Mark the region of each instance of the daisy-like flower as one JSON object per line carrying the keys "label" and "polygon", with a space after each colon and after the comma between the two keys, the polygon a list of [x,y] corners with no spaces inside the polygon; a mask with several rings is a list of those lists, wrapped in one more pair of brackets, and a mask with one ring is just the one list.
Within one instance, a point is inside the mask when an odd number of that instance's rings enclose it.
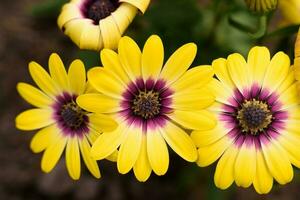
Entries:
{"label": "daisy-like flower", "polygon": [[[65,148],[66,166],[71,177],[75,180],[79,179],[81,170],[80,153],[88,169],[96,178],[100,178],[100,172],[96,161],[90,157],[90,151],[91,145],[102,131],[112,131],[117,127],[116,122],[106,115],[100,114],[92,114],[80,108],[76,102],[76,96],[90,92],[93,92],[93,88],[87,84],[85,69],[83,63],[79,60],[73,61],[67,73],[61,60],[57,54],[52,54],[49,59],[49,66],[50,76],[40,65],[35,62],[29,63],[29,71],[34,81],[40,89],[26,83],[18,83],[17,88],[20,95],[29,103],[37,107],[23,112],[16,117],[16,128],[23,130],[35,130],[40,129],[33,138],[30,145],[32,151],[36,153],[44,151],[41,163],[42,170],[47,173],[53,169],[60,158]],[[117,152],[113,152],[107,159],[115,160]]]}
{"label": "daisy-like flower", "polygon": [[65,34],[69,36],[74,43],[81,49],[99,50],[103,48],[109,48],[113,49],[117,48],[118,43],[122,35],[135,17],[138,10],[143,13],[145,12],[151,0],[70,0],[72,1],[63,6],[62,11],[58,19],[58,24]]}
{"label": "daisy-like flower", "polygon": [[292,165],[300,168],[300,139],[298,126],[300,117],[300,110],[293,70],[290,67],[290,59],[286,54],[279,52],[271,60],[269,50],[264,47],[254,47],[249,53],[247,62],[240,54],[232,54],[226,59],[218,59],[213,62],[213,67],[216,75],[219,80],[212,81],[210,88],[216,92],[216,101],[210,108],[216,115],[218,119],[218,124],[215,129],[208,131],[194,131],[191,136],[198,148],[199,158],[197,162],[199,166],[207,166],[218,160],[214,177],[215,185],[222,189],[228,188],[234,181],[239,186],[247,188],[252,184],[258,193],[267,193],[271,190],[273,183],[273,178],[280,184],[285,184],[291,181],[293,177],[293,170]]}
{"label": "daisy-like flower", "polygon": [[245,0],[246,3],[249,9],[255,12],[266,13],[270,11],[275,10],[277,8],[278,0]]}
{"label": "daisy-like flower", "polygon": [[167,144],[180,156],[187,161],[192,162],[197,160],[197,150],[186,129],[201,130],[209,130],[215,127],[216,120],[212,114],[205,109],[214,102],[215,97],[205,86],[212,80],[213,72],[211,66],[201,66],[188,70],[196,55],[197,47],[192,42],[182,46],[171,56],[163,67],[164,57],[164,49],[161,39],[153,34],[146,42],[142,52],[134,41],[128,37],[123,37],[120,41],[117,53],[111,50],[105,49],[101,51],[101,59],[104,66],[91,69],[88,73],[88,78],[91,84],[99,93],[95,94],[85,94],[78,97],[77,102],[83,109],[95,113],[111,113],[119,125],[115,131],[102,133],[92,146],[91,153],[92,157],[98,160],[102,159],[119,148],[117,163],[118,171],[123,174],[128,173],[132,168],[136,177],[139,181],[146,181],[149,177],[152,170],[158,175],[164,175],[167,171],[169,164],[169,156]]}
{"label": "daisy-like flower", "polygon": [[277,4],[279,4],[279,8],[282,14],[284,19],[282,23],[284,25],[290,25],[294,24],[295,25],[300,24],[300,1],[298,0],[282,0]]}

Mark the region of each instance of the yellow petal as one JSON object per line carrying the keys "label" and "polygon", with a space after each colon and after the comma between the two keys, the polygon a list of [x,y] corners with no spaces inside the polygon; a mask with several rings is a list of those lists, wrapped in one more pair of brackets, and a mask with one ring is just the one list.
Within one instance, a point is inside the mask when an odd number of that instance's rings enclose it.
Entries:
{"label": "yellow petal", "polygon": [[204,131],[197,131],[199,130],[194,131],[191,133],[191,137],[197,147],[201,147],[213,144],[215,142],[221,138],[228,133],[228,130],[222,124],[222,122],[219,122],[218,121],[217,126],[212,129]]}
{"label": "yellow petal", "polygon": [[164,49],[163,44],[159,36],[155,35],[153,35],[149,37],[144,46],[142,56],[142,72],[144,80],[146,80],[151,77],[151,78],[155,80],[159,75],[162,67],[163,66],[164,56]]}
{"label": "yellow petal", "polygon": [[54,53],[53,52],[49,58],[49,69],[51,77],[55,83],[59,86],[62,91],[66,91],[69,90],[69,84],[66,70],[62,61],[58,55],[59,54]]}
{"label": "yellow petal", "polygon": [[61,156],[63,152],[66,145],[67,139],[66,137],[60,136],[55,140],[50,145],[45,151],[43,155],[41,163],[41,167],[44,172],[48,173],[54,168]]}
{"label": "yellow petal", "polygon": [[159,130],[157,128],[156,130],[152,130],[147,132],[147,153],[149,158],[149,162],[151,167],[155,173],[155,174],[159,175],[163,175],[167,172],[169,165],[169,158],[168,149],[166,143]]}
{"label": "yellow petal", "polygon": [[239,146],[239,153],[238,153],[234,167],[234,175],[235,181],[237,185],[245,188],[249,187],[252,183],[256,172],[256,150],[255,145],[252,139],[253,138],[246,138],[244,142],[240,148]]}
{"label": "yellow petal", "polygon": [[118,154],[118,150],[115,151],[107,157],[105,158],[108,160],[113,162],[117,162]]}
{"label": "yellow petal", "polygon": [[245,89],[250,86],[249,83],[249,75],[250,69],[242,55],[236,53],[230,55],[227,60],[228,70],[231,78],[237,88],[243,93]]}
{"label": "yellow petal", "polygon": [[130,24],[136,15],[138,9],[130,4],[124,3],[118,7],[118,9],[111,13],[112,16],[115,22],[116,23],[121,35],[125,32],[127,28]]}
{"label": "yellow petal", "polygon": [[234,82],[232,80],[228,70],[227,64],[227,60],[223,58],[219,58],[219,59],[214,60],[212,64],[213,69],[217,77],[222,83],[226,88],[232,90],[230,89],[235,88]]}
{"label": "yellow petal", "polygon": [[57,23],[60,29],[63,29],[63,26],[68,22],[73,19],[79,18],[82,17],[81,12],[77,5],[76,5],[72,3],[67,3],[69,4],[65,4],[62,8],[62,11],[59,16],[57,20]]}
{"label": "yellow petal", "polygon": [[287,76],[283,81],[280,86],[276,89],[277,94],[281,94],[282,93],[294,83],[295,83],[295,73],[293,69],[291,68],[293,67],[291,67]]}
{"label": "yellow petal", "polygon": [[146,136],[147,135],[143,134],[142,139],[141,150],[139,154],[138,158],[133,168],[134,173],[136,178],[141,182],[145,182],[150,176],[152,170],[148,159],[147,148],[147,141]]}
{"label": "yellow petal", "polygon": [[89,115],[89,123],[90,127],[98,131],[99,132],[109,132],[115,130],[118,125],[115,120],[113,120],[110,116],[102,114],[96,113],[92,113],[94,114]]}
{"label": "yellow petal", "polygon": [[217,101],[224,104],[228,104],[229,99],[233,97],[233,90],[229,90],[228,87],[227,87],[219,81],[215,79],[214,79],[208,84],[207,89],[208,90],[210,90],[214,95],[215,93],[216,101]]}
{"label": "yellow petal", "polygon": [[270,92],[273,92],[282,82],[286,77],[288,75],[290,64],[290,60],[288,56],[282,52],[278,52],[272,59],[270,65],[269,65],[264,78],[263,86],[264,88],[268,88]]}
{"label": "yellow petal", "polygon": [[130,38],[126,36],[123,36],[120,41],[118,48],[119,58],[125,70],[131,79],[133,81],[142,76],[141,71],[141,56],[142,54],[140,49],[136,43]]}
{"label": "yellow petal", "polygon": [[47,95],[52,97],[56,95],[58,92],[57,86],[46,71],[37,63],[35,62],[30,62],[29,67],[29,71],[31,76],[40,89],[45,92]]}
{"label": "yellow petal", "polygon": [[189,43],[184,45],[175,51],[168,60],[164,66],[161,73],[160,77],[168,82],[167,83],[167,84],[171,84],[177,80],[185,73],[192,63],[196,55],[197,51],[197,46],[193,43]]}
{"label": "yellow petal", "polygon": [[202,167],[208,166],[209,165],[216,161],[231,144],[232,146],[233,139],[228,136],[225,136],[223,137],[214,143],[210,145],[198,148],[198,157],[197,164]]}
{"label": "yellow petal", "polygon": [[103,48],[104,44],[104,40],[103,42],[100,27],[97,25],[92,24],[88,23],[84,28],[81,33],[79,47],[82,49],[86,49],[98,51]]}
{"label": "yellow petal", "polygon": [[148,6],[150,2],[150,0],[120,0],[120,2],[125,2],[130,4],[134,6],[139,9],[142,13],[144,13],[148,7]]}
{"label": "yellow petal", "polygon": [[187,90],[198,89],[203,87],[211,81],[214,74],[213,70],[211,66],[197,66],[199,67],[194,67],[183,74],[184,75],[180,78],[173,84],[172,83],[172,88],[174,88],[176,92],[176,94],[180,94],[181,92],[185,93]]}
{"label": "yellow petal", "polygon": [[268,169],[269,169],[270,173],[275,179],[279,184],[285,184],[291,181],[293,177],[293,169],[287,155],[286,151],[279,146],[275,140],[271,140],[266,144],[262,143],[262,148],[264,157],[266,161]]}
{"label": "yellow petal", "polygon": [[260,194],[267,194],[271,190],[273,183],[273,178],[269,172],[268,168],[267,167],[266,162],[262,153],[261,150],[257,150],[256,155],[256,175],[254,176],[253,185],[256,191]]}
{"label": "yellow petal", "polygon": [[299,105],[300,101],[298,92],[297,87],[297,83],[293,84],[287,89],[282,93],[279,96],[279,100],[281,104],[282,104],[280,110],[292,108],[295,106]]}
{"label": "yellow petal", "polygon": [[53,114],[51,110],[49,109],[29,109],[31,110],[27,110],[19,114],[16,118],[16,126],[18,129],[25,130],[33,130],[42,128],[54,123],[55,121],[53,117],[52,116]]}
{"label": "yellow petal", "polygon": [[233,145],[229,147],[221,157],[217,164],[214,176],[214,180],[216,187],[217,187],[224,190],[231,186],[234,180],[234,167],[236,159],[238,152],[238,148],[234,145]]}
{"label": "yellow petal", "polygon": [[299,147],[300,143],[300,137],[298,137],[292,134],[290,134],[286,131],[284,131],[277,139],[280,145],[287,151],[290,162],[297,167],[300,168],[300,151]]}
{"label": "yellow petal", "polygon": [[124,140],[120,146],[118,157],[117,164],[118,171],[122,174],[128,173],[133,167],[135,164],[137,160],[141,150],[142,138],[142,131],[140,128],[136,128],[132,127],[135,125],[132,125],[129,129]]}
{"label": "yellow petal", "polygon": [[100,171],[97,163],[90,155],[90,150],[91,148],[89,143],[85,137],[83,137],[79,143],[79,145],[82,157],[84,161],[84,162],[88,169],[94,177],[99,178],[101,177]]}
{"label": "yellow petal", "polygon": [[197,151],[195,146],[189,135],[183,130],[175,125],[171,122],[168,122],[163,129],[161,127],[160,131],[162,135],[168,144],[173,150],[175,152],[180,156],[187,161],[191,162],[195,162],[197,159]]}
{"label": "yellow petal", "polygon": [[117,53],[109,49],[103,49],[100,54],[101,58],[101,61],[103,65],[105,70],[108,70],[112,72],[115,78],[119,79],[121,81],[126,85],[130,80],[123,67],[122,64],[121,64]]}
{"label": "yellow petal", "polygon": [[37,153],[41,152],[47,148],[50,144],[53,139],[53,137],[57,135],[58,130],[55,125],[51,125],[47,127],[42,129],[35,134],[31,141],[30,146],[31,150],[35,153]]}
{"label": "yellow petal", "polygon": [[252,80],[260,85],[263,83],[264,77],[268,67],[270,63],[270,54],[269,50],[265,47],[255,47],[251,49],[248,55],[248,64],[250,68],[251,72]]}
{"label": "yellow petal", "polygon": [[51,98],[50,98],[44,93],[35,87],[31,86],[30,84],[24,83],[18,83],[17,88],[17,89],[19,93],[22,97],[24,99],[29,103],[37,107],[47,107],[51,105],[53,103]]}
{"label": "yellow petal", "polygon": [[116,49],[118,46],[119,41],[121,38],[121,34],[116,23],[113,18],[112,15],[109,16],[99,21],[99,24],[102,38],[103,42],[105,48],[114,49]]}
{"label": "yellow petal", "polygon": [[70,85],[71,90],[76,94],[81,94],[84,92],[86,85],[86,74],[84,65],[82,61],[77,59],[78,60],[74,60],[71,64],[68,71],[68,77]]}
{"label": "yellow petal", "polygon": [[127,131],[128,131],[128,127],[121,124],[118,127],[118,128],[111,132],[105,132],[99,136],[93,144],[91,151],[91,155],[94,159],[99,160],[103,159],[112,154],[119,146],[123,141]]}
{"label": "yellow petal", "polygon": [[72,179],[77,180],[80,178],[81,166],[80,159],[80,155],[78,143],[78,139],[75,137],[73,138],[69,138],[67,142],[66,149],[66,166],[69,174]]}
{"label": "yellow petal", "polygon": [[168,117],[169,117],[177,123],[187,129],[200,130],[205,131],[203,130],[208,130],[213,129],[216,125],[217,123],[216,119],[214,115],[208,111],[204,110],[198,111],[185,111],[175,110],[174,112],[168,115]]}
{"label": "yellow petal", "polygon": [[189,111],[200,110],[208,107],[212,104],[214,103],[215,99],[213,92],[212,92],[205,88],[206,89],[195,89],[185,92],[178,92],[180,93],[175,92],[175,93],[172,97],[172,102],[171,107],[177,110],[184,110]]}
{"label": "yellow petal", "polygon": [[118,99],[122,99],[122,93],[126,91],[123,84],[122,86],[122,82],[114,77],[112,72],[100,67],[95,67],[88,71],[88,79],[89,81],[96,90],[104,94],[112,97]]}
{"label": "yellow petal", "polygon": [[119,105],[119,100],[114,99],[110,97],[97,93],[91,93],[89,94],[84,94],[79,96],[76,100],[77,104],[84,109],[91,112],[102,113],[107,113],[116,112],[121,110],[121,108]]}

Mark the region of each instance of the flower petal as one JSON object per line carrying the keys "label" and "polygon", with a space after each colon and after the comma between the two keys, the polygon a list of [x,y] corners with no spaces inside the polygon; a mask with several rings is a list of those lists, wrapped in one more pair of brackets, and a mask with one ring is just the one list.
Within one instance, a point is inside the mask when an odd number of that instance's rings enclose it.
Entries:
{"label": "flower petal", "polygon": [[120,0],[120,2],[125,2],[134,6],[139,9],[142,13],[144,13],[148,7],[148,6],[150,2],[150,0]]}
{"label": "flower petal", "polygon": [[51,142],[58,131],[57,127],[55,125],[51,125],[49,126],[44,128],[37,132],[32,139],[30,145],[31,150],[35,153],[37,153],[41,152],[47,148],[51,143]]}
{"label": "flower petal", "polygon": [[119,58],[123,66],[123,67],[131,79],[133,81],[142,76],[141,71],[141,58],[142,54],[140,49],[136,43],[130,38],[126,36],[123,36],[119,42],[118,52],[119,54]]}
{"label": "flower petal", "polygon": [[197,153],[196,148],[193,142],[188,134],[183,130],[171,122],[168,122],[163,128],[159,128],[162,135],[170,147],[180,156],[187,161],[191,162],[195,162],[197,159]]}
{"label": "flower petal", "polygon": [[77,180],[80,178],[81,167],[80,158],[80,154],[79,150],[78,141],[77,137],[72,137],[68,139],[66,147],[66,166],[69,174],[72,179]]}
{"label": "flower petal", "polygon": [[197,111],[185,111],[175,110],[175,111],[168,115],[168,117],[169,117],[177,123],[187,129],[198,130],[203,130],[201,131],[213,129],[216,125],[217,123],[216,119],[213,114],[205,110]]}
{"label": "flower petal", "polygon": [[70,85],[71,90],[76,94],[78,95],[83,93],[86,87],[86,74],[84,65],[82,61],[77,59],[72,62],[68,70],[68,77]]}
{"label": "flower petal", "polygon": [[24,99],[29,103],[37,107],[47,107],[51,105],[53,103],[51,98],[50,98],[44,93],[35,87],[30,85],[31,84],[23,83],[18,83],[17,88],[17,89],[19,93],[22,97]]}
{"label": "flower petal", "polygon": [[164,49],[163,44],[159,36],[155,35],[153,35],[149,37],[144,46],[142,56],[142,72],[144,80],[146,80],[151,77],[151,78],[155,80],[159,75],[163,65],[164,57]]}
{"label": "flower petal", "polygon": [[55,121],[55,119],[51,116],[53,115],[52,110],[48,109],[29,109],[31,110],[27,110],[19,114],[16,118],[16,126],[18,129],[25,130],[34,130],[42,128],[54,123]]}
{"label": "flower petal", "polygon": [[100,171],[97,163],[90,155],[90,150],[91,148],[89,143],[85,137],[83,137],[79,143],[79,145],[82,157],[88,169],[94,177],[99,178],[101,177]]}
{"label": "flower petal", "polygon": [[103,38],[100,36],[103,36],[99,26],[97,25],[91,24],[90,22],[86,22],[86,24],[82,30],[81,32],[79,46],[82,49],[88,49],[98,51],[103,48],[104,44]]}
{"label": "flower petal", "polygon": [[214,60],[212,64],[213,69],[217,77],[222,83],[226,89],[232,90],[231,89],[235,88],[235,85],[233,81],[232,80],[231,76],[230,76],[227,64],[227,60],[223,58],[219,58],[219,59]]}
{"label": "flower petal", "polygon": [[118,171],[122,174],[128,173],[133,167],[135,164],[141,151],[142,137],[142,130],[139,128],[134,128],[134,124],[132,124],[129,129],[124,140],[120,146],[118,157],[117,164]]}
{"label": "flower petal", "polygon": [[89,115],[89,126],[94,129],[98,131],[99,132],[108,132],[112,131],[116,129],[118,125],[115,120],[113,120],[110,116],[102,114],[96,113],[92,113],[94,114]]}
{"label": "flower petal", "polygon": [[163,175],[167,172],[169,165],[169,156],[168,149],[166,143],[159,130],[157,129],[155,130],[148,130],[147,135],[147,153],[149,158],[149,162],[155,174],[159,175]]}
{"label": "flower petal", "polygon": [[126,30],[136,15],[137,13],[137,8],[131,5],[132,4],[122,3],[118,8],[118,9],[111,13],[112,16],[121,34],[122,35]]}
{"label": "flower petal", "polygon": [[197,51],[197,46],[193,43],[189,43],[182,46],[173,53],[164,66],[160,75],[161,78],[167,81],[168,86],[180,78],[187,70],[191,65],[196,55]]}
{"label": "flower petal", "polygon": [[110,113],[120,111],[121,109],[119,105],[119,101],[110,97],[108,97],[99,93],[92,93],[88,94],[84,94],[79,96],[76,100],[77,104],[84,109],[90,112],[103,113]]}
{"label": "flower petal", "polygon": [[105,48],[114,49],[116,49],[121,38],[121,34],[119,30],[118,25],[115,21],[112,15],[110,15],[104,19],[99,21],[99,24],[103,42]]}
{"label": "flower petal", "polygon": [[61,156],[65,148],[67,140],[67,138],[60,135],[57,139],[50,144],[50,145],[45,151],[43,155],[41,163],[41,167],[44,172],[48,173],[54,168]]}
{"label": "flower petal", "polygon": [[69,89],[69,84],[66,70],[62,61],[58,55],[59,54],[54,53],[53,52],[49,58],[49,69],[51,77],[55,83],[59,86],[62,91],[68,91]]}
{"label": "flower petal", "polygon": [[117,99],[122,99],[122,93],[125,91],[124,86],[121,81],[115,78],[112,72],[101,67],[95,67],[88,71],[88,79],[89,81],[96,90],[104,94]]}
{"label": "flower petal", "polygon": [[152,170],[148,159],[147,148],[147,141],[145,133],[144,135],[143,133],[142,138],[141,150],[140,152],[137,160],[133,168],[134,173],[136,178],[141,182],[145,182],[150,176]]}
{"label": "flower petal", "polygon": [[31,76],[35,82],[38,86],[43,91],[49,96],[53,97],[54,95],[55,97],[58,92],[57,86],[56,84],[51,78],[49,75],[38,63],[34,62],[30,62],[29,67],[29,71]]}

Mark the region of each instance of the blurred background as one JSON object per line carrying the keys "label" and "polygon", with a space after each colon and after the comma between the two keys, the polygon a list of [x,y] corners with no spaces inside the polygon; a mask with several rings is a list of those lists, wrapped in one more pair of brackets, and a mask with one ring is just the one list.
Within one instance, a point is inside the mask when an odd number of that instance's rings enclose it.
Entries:
{"label": "blurred background", "polygon": [[[100,65],[99,53],[79,50],[57,27],[56,20],[62,5],[67,0],[25,0],[21,1],[1,0],[0,9],[0,101],[1,109],[0,114],[0,199],[16,200],[21,199],[92,199],[115,200],[130,199],[216,199],[220,200],[231,199],[297,199],[300,195],[300,173],[295,168],[295,177],[292,183],[282,186],[275,184],[270,194],[263,196],[257,195],[253,188],[246,189],[238,188],[234,185],[224,192],[214,187],[213,176],[215,165],[205,168],[200,168],[193,164],[188,163],[177,156],[171,155],[169,172],[161,178],[153,174],[146,183],[139,183],[131,173],[124,175],[118,174],[115,163],[104,161],[99,162],[103,178],[99,180],[94,179],[83,167],[81,179],[73,182],[68,176],[63,158],[50,174],[44,174],[40,169],[41,154],[33,154],[28,147],[34,132],[22,132],[15,129],[14,118],[19,112],[31,107],[20,98],[15,89],[17,82],[21,81],[32,83],[27,68],[28,63],[33,60],[47,67],[48,57],[53,52],[59,53],[67,67],[73,59],[79,58],[83,60],[87,68]],[[267,45],[271,50],[272,54],[280,50],[286,52],[293,60],[293,49],[296,32],[300,23],[300,7],[298,8],[299,17],[289,21],[283,14],[282,10],[278,9],[267,16],[267,24],[260,23],[261,17],[248,11],[243,0],[153,0],[145,15],[138,15],[125,34],[132,36],[142,46],[147,38],[152,34],[157,34],[161,36],[164,42],[167,57],[181,45],[188,42],[195,42],[198,46],[198,56],[193,65],[210,64],[216,57],[227,57],[230,53],[239,52],[246,56],[250,48],[255,45]]]}

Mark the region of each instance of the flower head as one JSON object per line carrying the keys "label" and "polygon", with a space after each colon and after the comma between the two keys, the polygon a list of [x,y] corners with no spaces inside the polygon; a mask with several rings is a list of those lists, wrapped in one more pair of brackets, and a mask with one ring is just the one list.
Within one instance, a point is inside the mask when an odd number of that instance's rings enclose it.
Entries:
{"label": "flower head", "polygon": [[88,73],[88,78],[91,84],[99,93],[95,94],[85,94],[78,97],[77,102],[83,109],[96,113],[110,113],[119,124],[118,128],[111,132],[105,132],[95,141],[90,154],[96,159],[102,159],[119,148],[117,163],[118,171],[123,174],[127,173],[133,168],[135,175],[139,181],[146,181],[149,177],[152,170],[158,175],[164,175],[167,171],[169,164],[169,156],[167,144],[180,156],[191,163],[197,160],[197,154],[196,147],[185,129],[202,130],[211,130],[215,125],[215,118],[205,109],[214,102],[215,98],[211,91],[207,90],[206,85],[212,80],[213,72],[211,66],[196,67],[188,70],[196,55],[196,44],[190,43],[182,46],[171,56],[163,67],[164,57],[164,51],[161,39],[154,35],[147,40],[142,52],[134,41],[128,37],[123,37],[120,41],[117,53],[111,50],[105,49],[101,51],[101,59],[104,66],[91,69]]}
{"label": "flower head", "polygon": [[134,18],[139,9],[143,14],[148,6],[150,0],[73,0],[62,7],[62,11],[58,19],[58,25],[71,39],[79,48],[84,49],[99,50],[103,48],[116,48],[119,41],[122,35]]}
{"label": "flower head", "polygon": [[294,24],[295,25],[300,24],[300,1],[298,0],[282,0],[277,4],[279,4],[279,8],[282,14],[284,19],[283,24],[288,25]]}
{"label": "flower head", "polygon": [[245,0],[246,3],[249,9],[255,12],[264,13],[266,13],[276,9],[277,7],[278,0]]}
{"label": "flower head", "polygon": [[[88,169],[95,177],[100,178],[100,172],[96,161],[92,159],[89,154],[91,145],[101,132],[114,130],[117,125],[110,117],[100,114],[92,114],[84,110],[77,105],[76,100],[77,96],[86,93],[92,92],[93,88],[86,82],[86,75],[83,63],[79,60],[73,61],[67,73],[61,60],[57,54],[52,54],[49,59],[49,65],[50,75],[38,64],[32,61],[29,65],[29,70],[32,77],[35,82],[40,89],[26,83],[18,83],[17,89],[21,96],[29,103],[37,107],[23,112],[16,117],[16,128],[23,130],[35,130],[40,129],[33,138],[30,145],[32,151],[36,153],[44,151],[41,164],[42,170],[48,173],[53,169],[61,156],[66,147],[66,164],[70,177],[76,180],[79,179],[81,170],[80,153]],[[116,155],[116,151],[108,158],[112,159]]]}
{"label": "flower head", "polygon": [[194,131],[191,136],[198,148],[199,158],[197,162],[199,166],[207,166],[219,159],[216,169],[214,179],[216,186],[222,189],[228,188],[234,181],[238,186],[245,187],[249,187],[252,183],[257,193],[267,193],[271,190],[273,183],[273,178],[280,184],[285,184],[291,181],[293,177],[293,170],[292,165],[300,168],[300,153],[299,148],[300,144],[299,131],[298,127],[300,110],[295,81],[289,58],[286,54],[279,52],[271,60],[269,50],[264,47],[254,47],[249,53],[247,62],[240,54],[232,54],[226,59],[218,59],[213,62],[213,67],[218,80],[212,81],[210,88],[216,92],[216,101],[210,108],[215,114],[218,119],[218,124],[215,129],[208,131]]}

